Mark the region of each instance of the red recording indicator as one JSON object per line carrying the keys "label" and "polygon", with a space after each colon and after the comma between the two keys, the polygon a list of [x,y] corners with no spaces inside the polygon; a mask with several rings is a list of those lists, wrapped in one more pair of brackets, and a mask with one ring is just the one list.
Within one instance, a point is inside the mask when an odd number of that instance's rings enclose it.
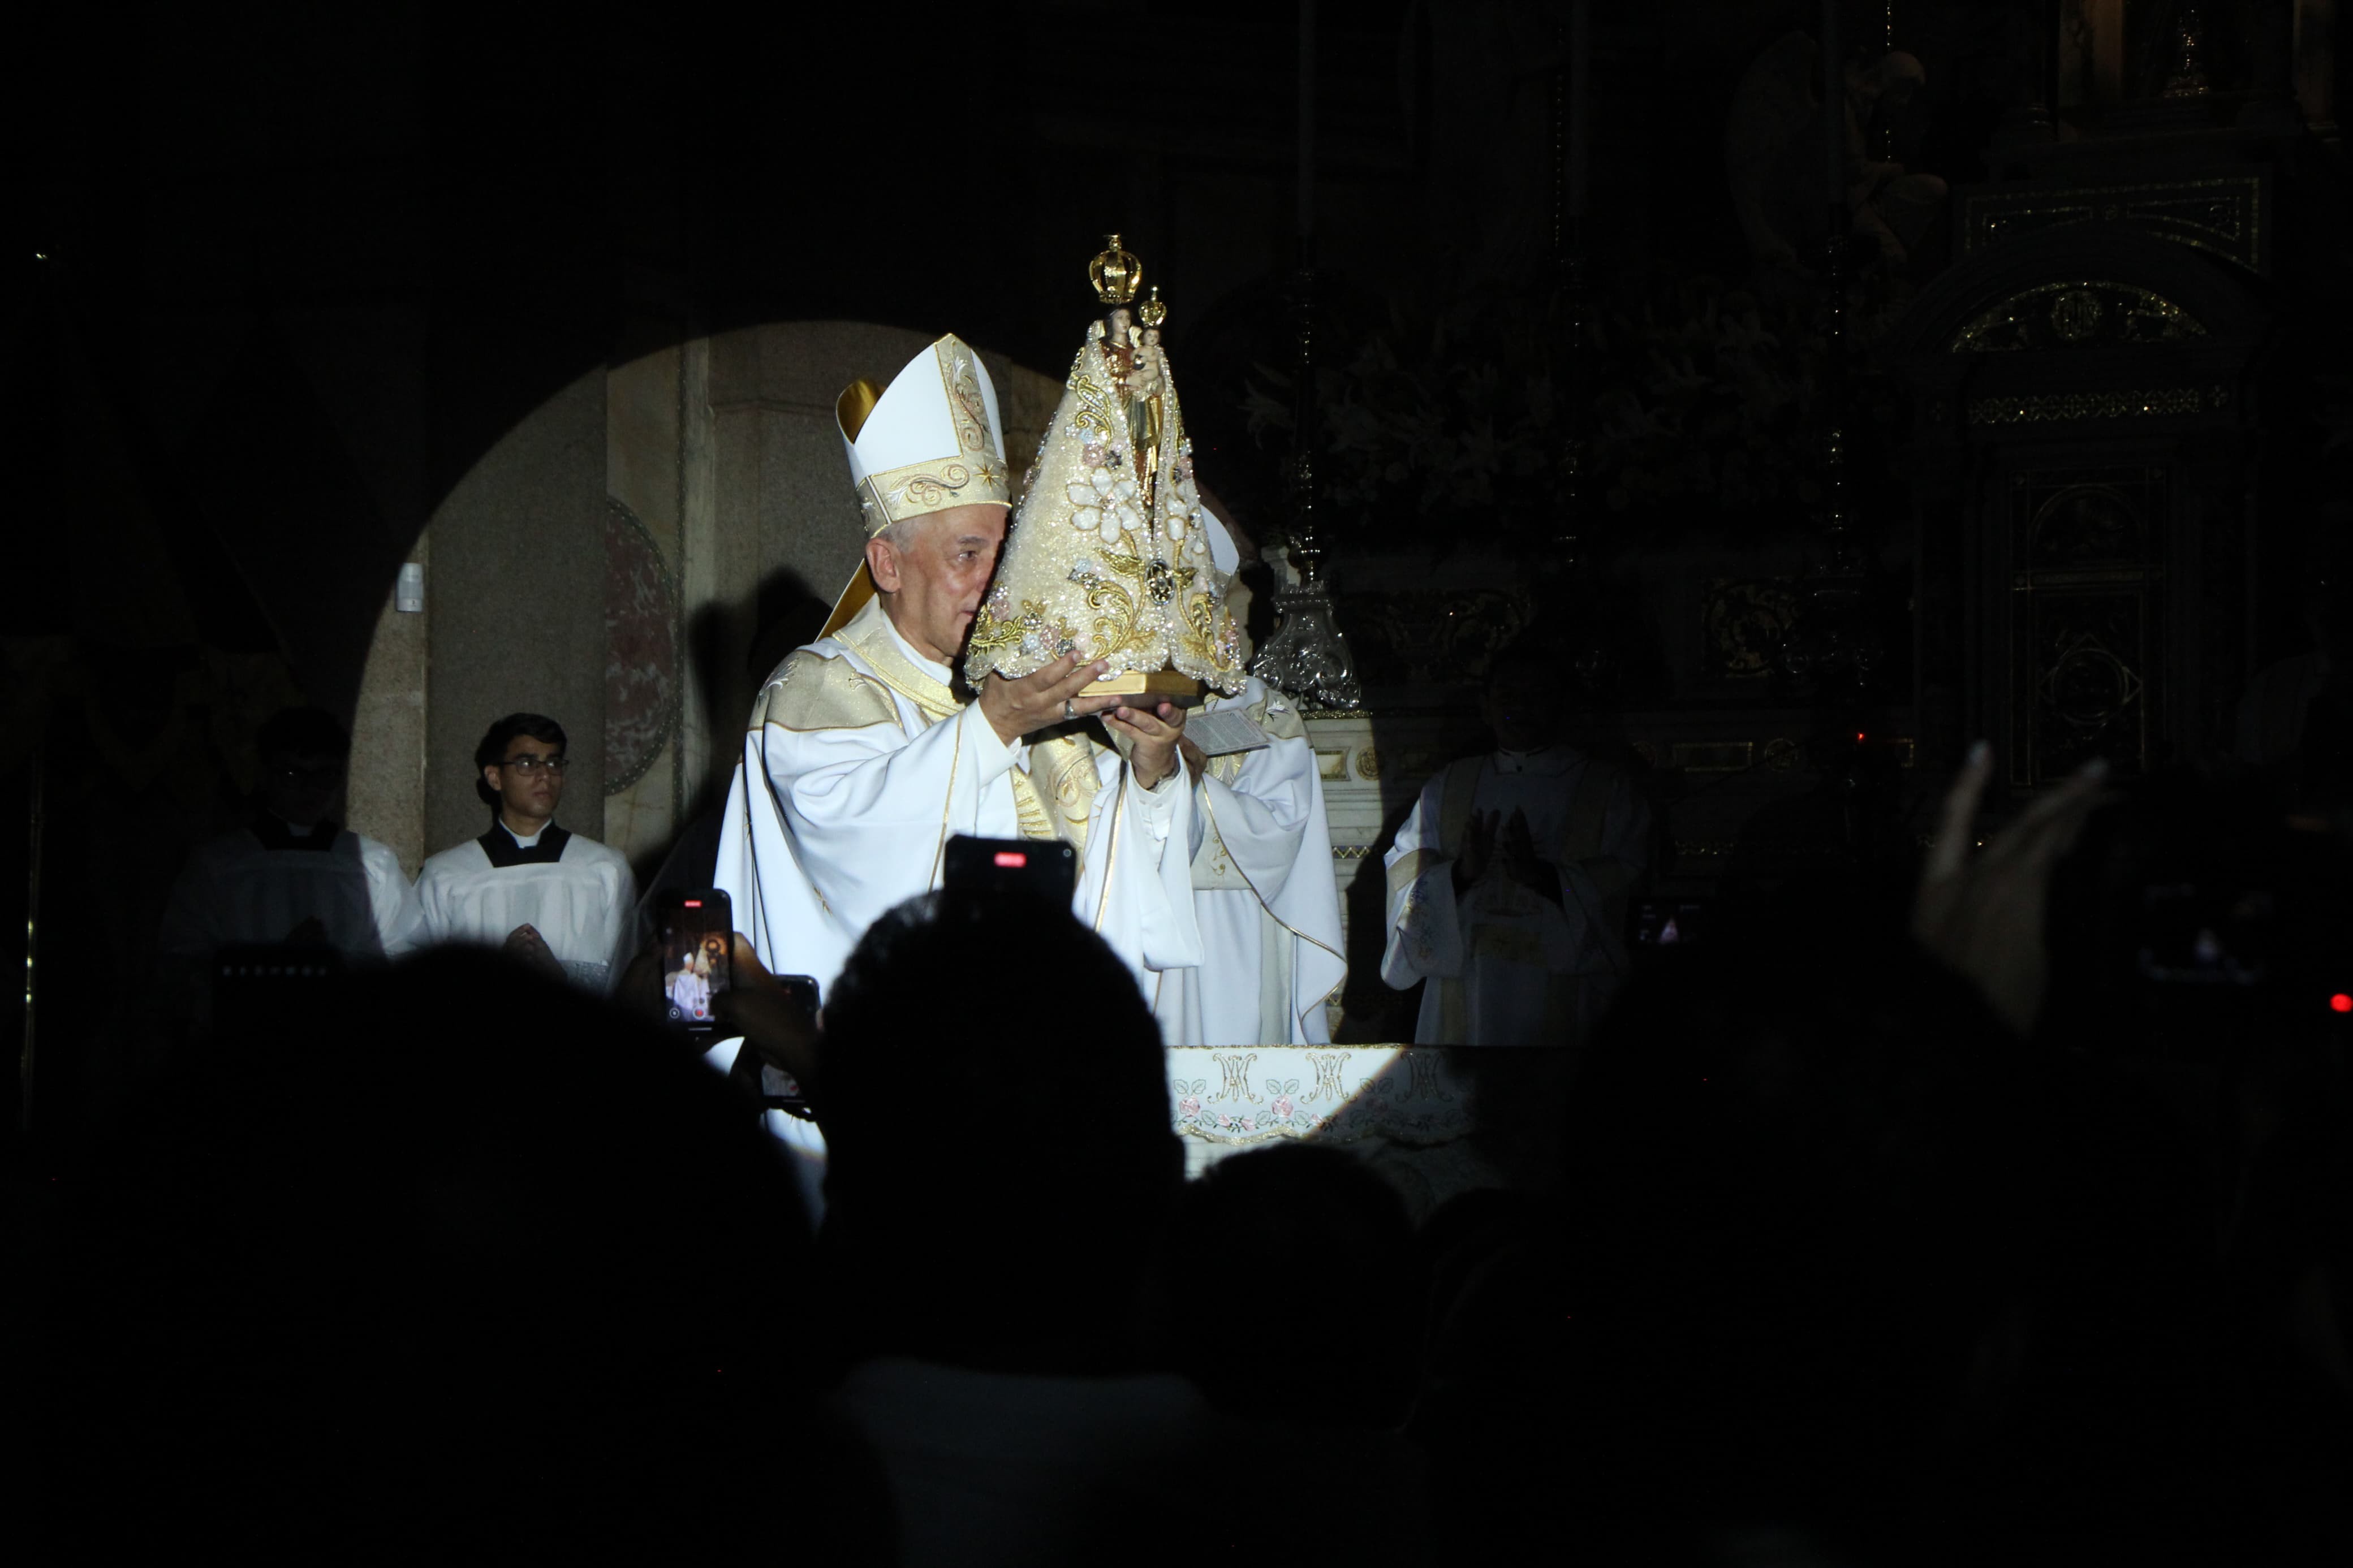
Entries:
{"label": "red recording indicator", "polygon": [[997,851],[993,857],[994,863],[997,867],[1016,868],[1026,868],[1028,858],[1025,852],[1005,851]]}
{"label": "red recording indicator", "polygon": [[2329,1005],[2332,1011],[2340,1014],[2353,1013],[2353,994],[2340,993],[2330,995]]}
{"label": "red recording indicator", "polygon": [[682,907],[689,909],[699,909],[702,907],[702,901],[696,900],[682,900]]}

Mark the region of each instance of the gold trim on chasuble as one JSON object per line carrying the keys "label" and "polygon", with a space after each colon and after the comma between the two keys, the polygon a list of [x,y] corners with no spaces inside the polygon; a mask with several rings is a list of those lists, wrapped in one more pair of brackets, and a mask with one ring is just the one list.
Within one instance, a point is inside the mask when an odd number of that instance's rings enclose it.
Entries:
{"label": "gold trim on chasuble", "polygon": [[[1092,747],[1082,737],[1032,742],[1029,769],[1009,768],[1021,837],[1039,839],[1061,838],[1075,849],[1082,871],[1094,780]],[[913,664],[893,646],[890,628],[881,624],[886,614],[879,599],[871,600],[834,637],[859,654],[873,668],[872,679],[904,696],[930,723],[955,720],[964,709],[950,689]],[[1042,773],[1047,787],[1041,791],[1038,776]]]}

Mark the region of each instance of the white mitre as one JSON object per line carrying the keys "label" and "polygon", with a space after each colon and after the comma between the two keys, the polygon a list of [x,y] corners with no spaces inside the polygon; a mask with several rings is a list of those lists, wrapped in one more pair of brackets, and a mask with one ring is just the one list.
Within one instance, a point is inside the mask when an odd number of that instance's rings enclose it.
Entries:
{"label": "white mitre", "polygon": [[[952,333],[931,344],[904,366],[885,390],[862,378],[843,390],[837,402],[838,419],[869,539],[894,523],[967,504],[1009,504],[1003,431],[994,386],[977,353]],[[819,636],[830,636],[851,618],[877,591],[863,558]]]}

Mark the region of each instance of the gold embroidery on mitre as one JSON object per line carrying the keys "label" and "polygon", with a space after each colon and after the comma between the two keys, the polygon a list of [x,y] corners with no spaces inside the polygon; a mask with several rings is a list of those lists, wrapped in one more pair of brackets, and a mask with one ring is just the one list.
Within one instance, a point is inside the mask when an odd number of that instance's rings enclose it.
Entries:
{"label": "gold embroidery on mitre", "polygon": [[[895,522],[965,504],[1009,504],[1008,474],[981,387],[973,350],[952,333],[934,342],[930,351],[942,381],[957,451],[869,474],[856,485],[866,531],[871,538]],[[884,392],[870,381],[859,381],[845,389],[837,401],[837,418],[845,435],[853,443]]]}
{"label": "gold embroidery on mitre", "polygon": [[866,528],[871,537],[895,522],[966,504],[1008,503],[1005,465],[984,454],[907,465],[868,476],[858,487]]}

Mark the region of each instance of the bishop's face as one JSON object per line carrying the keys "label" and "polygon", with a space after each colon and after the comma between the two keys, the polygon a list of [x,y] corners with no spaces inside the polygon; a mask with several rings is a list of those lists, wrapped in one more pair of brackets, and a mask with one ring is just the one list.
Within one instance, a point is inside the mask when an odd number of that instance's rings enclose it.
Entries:
{"label": "bishop's face", "polygon": [[882,539],[869,541],[868,563],[895,628],[920,652],[938,664],[954,664],[994,573],[1006,533],[1008,510],[999,504],[975,502],[918,518],[907,542],[895,545]]}

